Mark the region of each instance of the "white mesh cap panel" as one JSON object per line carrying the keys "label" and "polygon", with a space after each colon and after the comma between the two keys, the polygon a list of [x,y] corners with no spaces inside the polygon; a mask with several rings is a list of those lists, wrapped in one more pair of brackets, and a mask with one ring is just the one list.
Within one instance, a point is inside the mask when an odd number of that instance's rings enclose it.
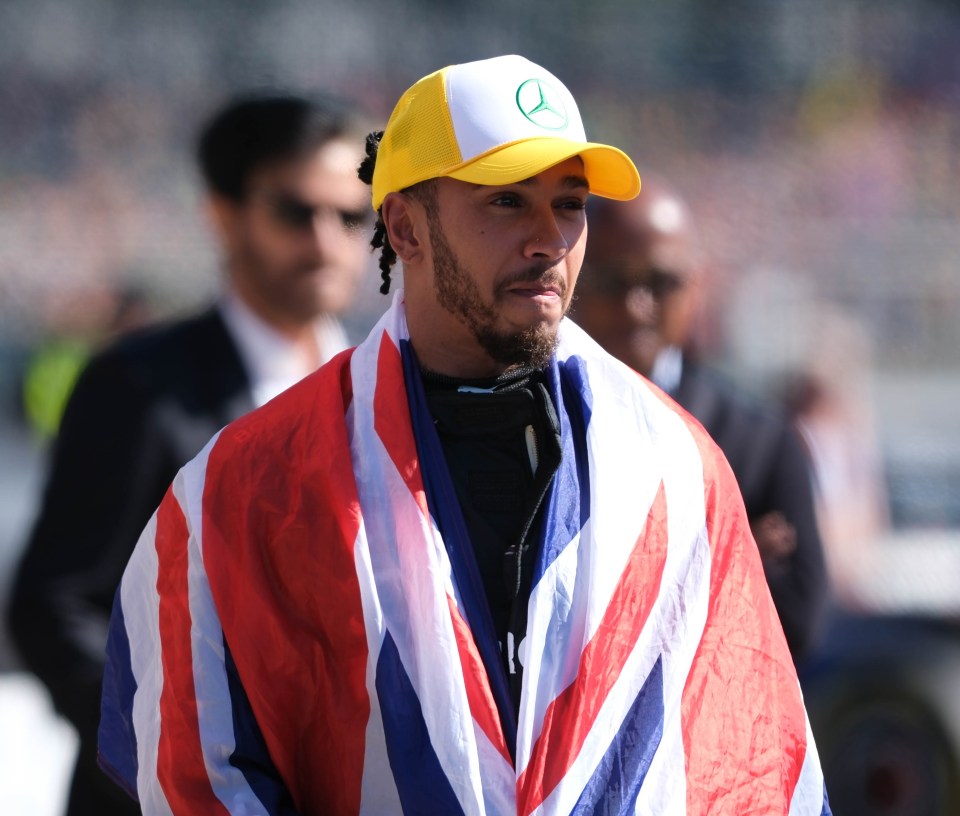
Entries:
{"label": "white mesh cap panel", "polygon": [[463,160],[467,161],[500,145],[532,137],[555,136],[574,141],[586,141],[583,126],[576,103],[567,88],[551,73],[522,57],[512,55],[451,67],[447,73],[446,94],[452,122]]}

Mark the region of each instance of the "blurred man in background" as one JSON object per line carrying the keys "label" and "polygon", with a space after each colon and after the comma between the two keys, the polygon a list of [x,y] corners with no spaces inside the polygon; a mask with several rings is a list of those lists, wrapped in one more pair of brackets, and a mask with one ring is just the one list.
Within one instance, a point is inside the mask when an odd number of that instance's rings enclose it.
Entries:
{"label": "blurred man in background", "polygon": [[813,500],[809,461],[797,434],[785,418],[770,408],[751,404],[714,373],[697,364],[690,341],[700,294],[702,266],[690,213],[682,199],[665,184],[649,181],[635,200],[623,203],[596,199],[590,214],[590,235],[573,318],[608,351],[664,389],[703,424],[728,458],[738,482],[769,585],[795,662],[809,652],[819,628],[827,597],[826,571]]}
{"label": "blurred man in background", "polygon": [[349,345],[336,316],[347,307],[367,256],[364,225],[369,211],[368,194],[355,172],[363,150],[352,112],[339,102],[273,94],[239,97],[217,114],[199,136],[198,160],[207,187],[206,206],[222,254],[223,294],[212,308],[188,319],[132,335],[96,356],[81,376],[64,414],[41,507],[13,591],[9,623],[22,659],[48,686],[57,709],[79,730],[80,749],[69,801],[69,815],[140,812],[96,767],[96,737],[107,625],[115,588],[140,533],[179,468],[223,425],[278,394]]}

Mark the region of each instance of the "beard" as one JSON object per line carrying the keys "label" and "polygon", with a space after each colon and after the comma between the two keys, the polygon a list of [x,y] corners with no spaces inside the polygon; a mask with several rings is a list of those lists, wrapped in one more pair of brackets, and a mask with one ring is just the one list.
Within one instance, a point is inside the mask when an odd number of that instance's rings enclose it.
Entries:
{"label": "beard", "polygon": [[500,282],[495,289],[493,304],[485,303],[478,287],[448,243],[435,210],[427,206],[431,246],[434,260],[435,288],[439,305],[464,322],[485,352],[496,362],[509,366],[522,366],[539,369],[547,365],[558,343],[557,327],[540,324],[516,331],[503,330],[497,327],[498,312],[497,307],[502,301],[507,287],[516,283],[539,282],[555,285],[559,288],[561,299],[566,297],[566,282],[555,272],[551,272],[552,263],[533,266],[508,280]]}
{"label": "beard", "polygon": [[305,326],[317,320],[321,315],[341,312],[349,302],[353,289],[353,274],[346,265],[329,262],[319,266],[315,260],[280,260],[267,252],[248,236],[239,247],[237,258],[248,290],[279,319],[287,324]]}

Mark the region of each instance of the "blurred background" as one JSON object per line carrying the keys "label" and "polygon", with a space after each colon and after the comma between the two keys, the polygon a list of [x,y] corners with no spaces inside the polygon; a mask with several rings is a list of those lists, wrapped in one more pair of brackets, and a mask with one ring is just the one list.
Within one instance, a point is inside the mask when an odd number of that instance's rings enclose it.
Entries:
{"label": "blurred background", "polygon": [[[578,98],[589,135],[625,148],[642,170],[668,178],[691,203],[710,263],[709,309],[699,340],[715,362],[747,392],[784,402],[793,412],[814,452],[823,534],[840,615],[803,679],[837,814],[960,814],[960,318],[960,6],[949,0],[616,0],[529,2],[442,0],[236,0],[1,0],[0,5],[0,603],[34,512],[49,444],[73,376],[96,345],[142,320],[183,313],[212,295],[217,281],[216,257],[201,214],[192,150],[197,126],[232,92],[253,87],[323,88],[358,99],[375,122],[384,122],[396,97],[416,78],[443,65],[516,51],[553,70]],[[70,728],[53,714],[43,689],[25,673],[0,629],[0,813],[58,815],[75,746]],[[373,267],[346,325],[358,341],[384,307]]]}

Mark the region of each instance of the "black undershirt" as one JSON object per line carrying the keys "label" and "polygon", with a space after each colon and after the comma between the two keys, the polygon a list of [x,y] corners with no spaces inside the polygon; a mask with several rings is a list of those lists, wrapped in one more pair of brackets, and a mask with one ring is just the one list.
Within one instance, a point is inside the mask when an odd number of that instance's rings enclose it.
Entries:
{"label": "black undershirt", "polygon": [[465,381],[422,370],[425,392],[468,531],[509,678],[514,707],[518,709],[522,670],[516,652],[526,630],[526,610],[541,523],[543,499],[560,463],[559,425],[543,371],[521,368],[495,378]]}

